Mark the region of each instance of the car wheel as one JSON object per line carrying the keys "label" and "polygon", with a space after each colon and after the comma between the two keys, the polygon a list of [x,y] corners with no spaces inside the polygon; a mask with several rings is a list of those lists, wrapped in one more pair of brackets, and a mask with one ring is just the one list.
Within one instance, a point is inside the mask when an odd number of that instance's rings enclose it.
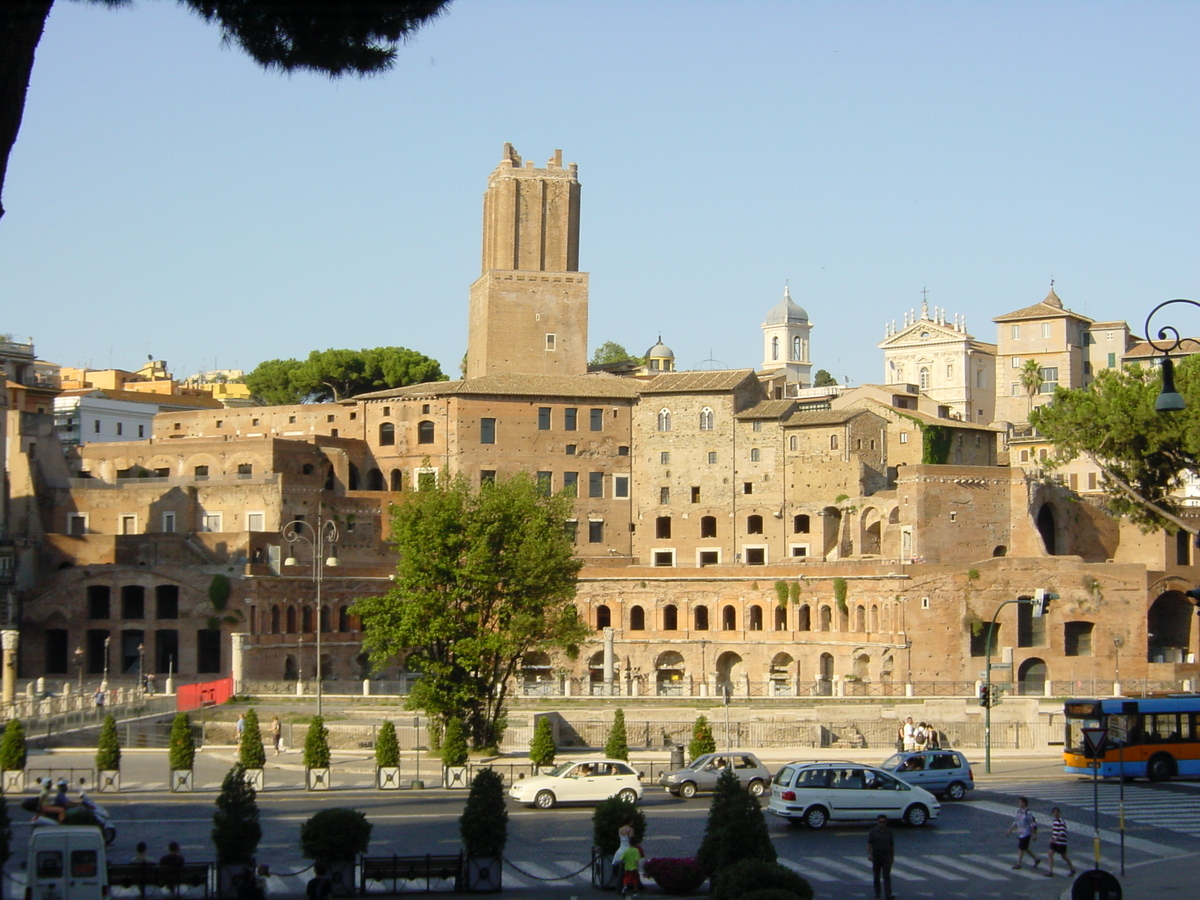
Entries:
{"label": "car wheel", "polygon": [[759,797],[763,795],[765,788],[765,784],[761,781],[756,779],[751,781],[747,787],[747,789],[752,796]]}
{"label": "car wheel", "polygon": [[549,790],[538,791],[535,797],[534,802],[535,807],[542,809],[551,809],[555,804],[555,795]]}
{"label": "car wheel", "polygon": [[622,790],[617,794],[617,798],[624,803],[637,803],[637,792],[631,788],[627,788]]}
{"label": "car wheel", "polygon": [[966,788],[964,784],[956,781],[951,783],[946,790],[946,795],[948,799],[956,801],[964,800],[966,793]]}
{"label": "car wheel", "polygon": [[828,813],[823,807],[815,806],[808,809],[803,816],[803,822],[809,828],[815,830],[820,830],[827,824],[828,818]]}
{"label": "car wheel", "polygon": [[697,789],[695,784],[691,782],[685,782],[679,787],[679,795],[686,799],[689,799],[695,796]]}
{"label": "car wheel", "polygon": [[929,818],[928,810],[922,804],[914,804],[907,809],[904,814],[903,819],[906,825],[913,827],[922,827],[928,822]]}
{"label": "car wheel", "polygon": [[1150,781],[1155,782],[1168,781],[1175,773],[1175,766],[1174,759],[1168,754],[1160,753],[1151,758],[1147,766],[1147,776]]}

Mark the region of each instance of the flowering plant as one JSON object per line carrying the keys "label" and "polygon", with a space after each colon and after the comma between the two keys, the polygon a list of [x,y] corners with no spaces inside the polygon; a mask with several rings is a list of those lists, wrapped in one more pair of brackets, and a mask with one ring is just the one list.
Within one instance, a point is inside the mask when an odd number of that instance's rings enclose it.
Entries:
{"label": "flowering plant", "polygon": [[650,877],[666,892],[672,894],[685,894],[694,891],[704,883],[706,876],[694,858],[654,858],[646,861],[644,865],[644,872]]}

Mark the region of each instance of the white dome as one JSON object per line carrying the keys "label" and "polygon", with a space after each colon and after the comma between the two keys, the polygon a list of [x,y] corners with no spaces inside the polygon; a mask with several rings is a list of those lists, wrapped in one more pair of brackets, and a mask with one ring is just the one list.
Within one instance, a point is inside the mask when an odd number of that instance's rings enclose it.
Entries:
{"label": "white dome", "polygon": [[798,323],[808,324],[808,316],[805,310],[792,301],[789,286],[785,286],[783,299],[769,311],[763,325],[774,325]]}

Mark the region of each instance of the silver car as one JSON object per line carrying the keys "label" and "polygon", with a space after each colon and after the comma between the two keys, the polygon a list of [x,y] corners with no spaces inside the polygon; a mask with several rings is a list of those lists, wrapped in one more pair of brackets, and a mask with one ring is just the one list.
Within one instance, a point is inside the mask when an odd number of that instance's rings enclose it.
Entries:
{"label": "silver car", "polygon": [[669,793],[691,799],[696,793],[713,791],[723,768],[730,767],[742,785],[754,796],[762,796],[771,780],[771,773],[753,754],[743,751],[726,751],[700,755],[685,768],[664,773],[658,781]]}
{"label": "silver car", "polygon": [[892,755],[880,766],[902,780],[933,793],[956,801],[964,799],[967,791],[974,788],[973,773],[969,762],[961,752],[949,750],[901,751]]}

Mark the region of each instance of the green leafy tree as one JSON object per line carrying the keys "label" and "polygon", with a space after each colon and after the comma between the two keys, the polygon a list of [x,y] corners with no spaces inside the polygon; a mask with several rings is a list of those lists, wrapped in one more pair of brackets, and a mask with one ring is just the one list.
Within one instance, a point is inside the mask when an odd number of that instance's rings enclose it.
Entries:
{"label": "green leafy tree", "polygon": [[631,354],[620,344],[611,341],[607,341],[595,349],[590,364],[594,366],[599,366],[624,362],[643,363],[644,359]]}
{"label": "green leafy tree", "polygon": [[467,856],[479,858],[496,858],[501,856],[506,846],[508,815],[502,778],[493,768],[480,769],[474,778],[462,815],[459,820],[460,834]]}
{"label": "green leafy tree", "polygon": [[100,771],[110,771],[119,770],[121,754],[116,723],[114,716],[108,713],[105,718],[100,731],[95,759],[96,769]]}
{"label": "green leafy tree", "polygon": [[627,760],[629,755],[625,720],[623,709],[617,708],[614,714],[614,719],[605,746],[605,753],[608,758]]}
{"label": "green leafy tree", "polygon": [[331,755],[328,740],[328,731],[322,716],[316,716],[312,719],[306,734],[303,756],[305,768],[329,768]]}
{"label": "green leafy tree", "polygon": [[302,403],[335,401],[366,392],[429,382],[447,380],[437,361],[415,351],[401,347],[379,347],[364,350],[333,349],[311,352],[306,360],[269,360],[262,363],[246,376],[246,383],[254,395],[267,405],[282,405]]}
{"label": "green leafy tree", "polygon": [[238,763],[246,769],[257,769],[265,767],[266,758],[257,714],[254,709],[249,709],[246,713],[243,732],[240,741]]}
{"label": "green leafy tree", "polygon": [[380,727],[376,740],[375,753],[376,766],[381,768],[400,766],[400,753],[395,726],[390,720],[385,720]]}
{"label": "green leafy tree", "polygon": [[701,867],[712,877],[742,859],[755,859],[774,863],[777,857],[759,801],[739,781],[732,769],[726,767],[719,776],[710,808],[704,836],[696,858]]}
{"label": "green leafy tree", "polygon": [[1029,411],[1032,412],[1034,400],[1040,391],[1044,381],[1041,365],[1038,360],[1031,358],[1025,360],[1019,374],[1018,380],[1028,397],[1029,405]]}
{"label": "green leafy tree", "polygon": [[700,715],[694,722],[691,740],[688,747],[689,760],[694,760],[703,754],[715,752],[716,748],[715,739],[711,725],[705,715]]}
{"label": "green leafy tree", "polygon": [[448,767],[464,766],[467,762],[469,754],[463,722],[457,718],[450,718],[446,725],[444,738],[441,750],[441,758],[444,765]]}
{"label": "green leafy tree", "polygon": [[1081,456],[1093,462],[1104,474],[1101,485],[1112,512],[1126,515],[1144,528],[1179,528],[1195,534],[1195,527],[1182,519],[1177,494],[1182,490],[1184,474],[1200,475],[1200,356],[1189,357],[1176,366],[1176,389],[1185,399],[1186,409],[1162,414],[1154,409],[1161,385],[1158,369],[1132,367],[1099,370],[1093,383],[1086,389],[1057,388],[1050,403],[1037,407],[1030,415],[1030,423],[1055,446],[1055,454],[1046,464],[1055,467]]}
{"label": "green leafy tree", "polygon": [[814,377],[813,387],[837,386],[838,382],[836,378],[826,370],[819,368]]}
{"label": "green leafy tree", "polygon": [[508,687],[526,654],[558,647],[573,657],[590,630],[580,618],[573,602],[580,565],[565,527],[572,501],[562,496],[545,496],[531,477],[519,475],[475,491],[462,476],[441,480],[430,490],[411,494],[405,504],[394,509],[392,543],[399,557],[393,588],[385,595],[357,599],[351,611],[363,621],[364,644],[376,669],[382,669],[404,654],[408,665],[422,673],[407,701],[409,706],[440,718],[462,717],[475,748],[496,747],[502,735]]}
{"label": "green leafy tree", "polygon": [[532,764],[538,766],[548,766],[553,764],[556,754],[556,747],[553,734],[553,726],[548,716],[541,716],[537,720],[530,746],[529,757]]}
{"label": "green leafy tree", "polygon": [[247,780],[245,768],[240,763],[234,765],[224,778],[213,818],[212,840],[215,848],[218,864],[249,864],[253,859],[262,836],[262,831],[256,799],[256,791]]}
{"label": "green leafy tree", "polygon": [[186,712],[178,712],[174,718],[169,739],[169,767],[173,770],[183,770],[192,769],[194,765],[195,745],[190,719]]}
{"label": "green leafy tree", "polygon": [[[178,0],[181,5],[221,28],[223,43],[239,47],[264,68],[290,72],[307,70],[330,76],[377,74],[391,68],[397,54],[397,45],[442,11],[449,0],[339,0],[335,2],[280,3],[276,0]],[[0,5],[0,101],[0,190],[2,194],[8,161],[19,130],[36,50],[55,0],[8,0]],[[92,0],[111,7],[130,5],[129,0]]]}
{"label": "green leafy tree", "polygon": [[13,718],[8,721],[5,727],[3,736],[0,740],[0,770],[6,770],[13,771],[24,770],[26,766],[27,754],[25,730],[20,720]]}

